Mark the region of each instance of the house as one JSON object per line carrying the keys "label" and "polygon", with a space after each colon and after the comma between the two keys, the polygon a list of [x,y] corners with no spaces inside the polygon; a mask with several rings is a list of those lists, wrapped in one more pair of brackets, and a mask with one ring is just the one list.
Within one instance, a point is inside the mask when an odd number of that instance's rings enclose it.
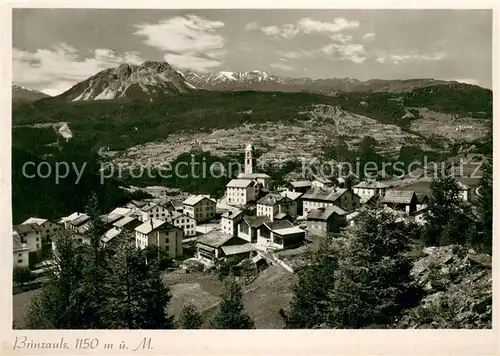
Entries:
{"label": "house", "polygon": [[21,225],[26,224],[38,224],[40,228],[40,235],[43,241],[49,239],[55,234],[65,229],[64,228],[63,224],[57,223],[48,219],[31,217],[22,223]]}
{"label": "house", "polygon": [[244,216],[242,220],[238,226],[238,237],[246,241],[254,243],[257,242],[257,234],[258,230],[263,224],[267,222],[272,222],[268,216]]}
{"label": "house", "polygon": [[313,187],[300,198],[303,199],[304,215],[308,214],[311,210],[322,207],[326,208],[330,207],[337,206],[348,212],[357,208],[360,203],[360,197],[353,193],[352,189],[342,188],[323,188]]}
{"label": "house", "polygon": [[186,215],[195,219],[197,223],[202,222],[209,221],[215,218],[216,210],[216,202],[208,196],[204,195],[194,195],[183,201],[183,213]]}
{"label": "house", "polygon": [[41,232],[42,231],[39,225],[35,223],[25,224],[14,226],[13,230],[18,234],[23,244],[26,244],[29,249],[29,252],[33,252],[40,251],[42,247]]}
{"label": "house", "polygon": [[460,193],[459,194],[462,200],[466,202],[470,201],[471,199],[472,188],[466,184],[462,181],[461,180],[457,180],[457,185],[459,189]]}
{"label": "house", "polygon": [[196,220],[188,215],[175,211],[171,211],[166,221],[181,229],[184,233],[184,237],[191,236],[196,236]]}
{"label": "house", "polygon": [[329,179],[322,177],[319,176],[315,176],[315,179],[311,182],[311,186],[313,187],[322,188],[332,187],[333,185],[333,181]]}
{"label": "house", "polygon": [[257,201],[257,216],[268,216],[272,222],[277,214],[286,214],[293,218],[297,218],[297,203],[289,198],[281,194],[277,193],[269,193],[264,197]]}
{"label": "house", "polygon": [[380,182],[371,180],[367,180],[363,181],[352,187],[353,192],[358,195],[361,199],[360,198],[360,203],[364,204],[374,196],[384,197],[386,190],[390,188],[390,185]]}
{"label": "house", "polygon": [[121,231],[127,231],[131,232],[135,231],[135,228],[143,223],[135,217],[133,216],[125,216],[115,222],[111,225]]}
{"label": "house", "polygon": [[424,207],[417,210],[410,215],[414,222],[420,225],[424,225],[426,224],[425,213],[427,208],[425,207]]}
{"label": "house", "polygon": [[[172,200],[168,199],[161,199],[157,204],[167,210],[171,212],[176,211],[178,211],[178,207]],[[182,205],[180,207],[180,211],[178,212],[182,212]]]}
{"label": "house", "polygon": [[271,177],[264,173],[258,173],[254,171],[255,160],[254,153],[254,149],[252,144],[248,144],[245,149],[244,168],[244,172],[238,174],[237,179],[248,180],[254,181],[255,184],[259,184],[263,188],[267,190],[271,189]]}
{"label": "house", "polygon": [[302,180],[304,181],[291,181],[288,185],[287,187],[289,191],[297,193],[304,193],[308,191],[312,186],[312,185],[311,181],[307,180]]}
{"label": "house", "polygon": [[328,208],[322,208],[314,209],[309,212],[307,216],[307,228],[308,232],[314,235],[320,236],[324,236],[328,233],[339,232],[340,228],[346,225],[346,218],[347,212],[337,206],[333,206]]}
{"label": "house", "polygon": [[402,211],[409,215],[417,210],[417,197],[414,191],[394,190],[388,190],[385,195],[382,201],[385,207],[391,208],[397,211]]}
{"label": "house", "polygon": [[429,199],[427,194],[423,193],[419,193],[415,192],[415,193],[417,197],[417,202],[416,209],[417,211],[423,208],[427,205]]}
{"label": "house", "polygon": [[78,217],[68,222],[67,223],[67,228],[71,230],[73,230],[77,232],[82,233],[86,232],[90,227],[91,222],[91,218],[86,214],[80,214]]}
{"label": "house", "polygon": [[294,202],[296,202],[297,208],[296,216],[294,218],[298,216],[302,216],[303,214],[303,201],[302,199],[303,193],[299,192],[287,191],[282,191],[281,194],[282,195],[288,198]]}
{"label": "house", "polygon": [[221,218],[221,228],[223,232],[229,234],[233,236],[237,236],[238,232],[238,225],[243,219],[245,213],[241,210],[235,209],[237,210],[232,210],[224,212]]}
{"label": "house", "polygon": [[266,249],[285,249],[300,246],[305,240],[305,231],[295,226],[287,220],[275,221],[274,222],[268,221],[263,223],[258,229],[256,245]]}
{"label": "house", "polygon": [[86,214],[78,212],[75,212],[69,215],[70,216],[63,217],[57,222],[62,225],[63,225],[64,229],[70,229],[70,224],[68,224],[81,216],[86,216]]}
{"label": "house", "polygon": [[118,207],[117,207],[110,212],[109,215],[113,215],[115,214],[123,216],[121,217],[131,215],[134,210],[138,210],[136,208]]}
{"label": "house", "polygon": [[155,219],[151,219],[135,228],[136,247],[143,249],[149,246],[157,246],[167,251],[171,259],[183,255],[182,239],[183,241],[183,231],[180,229],[170,224],[163,220]]}
{"label": "house", "polygon": [[223,254],[223,258],[227,259],[236,258],[252,258],[257,255],[257,251],[252,243],[247,242],[242,244],[226,245],[220,246]]}
{"label": "house", "polygon": [[101,240],[105,246],[107,246],[111,244],[116,242],[117,239],[116,238],[124,232],[116,227],[114,227],[105,232],[107,233],[105,233],[102,237]]}
{"label": "house", "polygon": [[101,215],[100,217],[100,221],[106,226],[110,226],[115,222],[123,218],[123,215],[116,213],[110,212],[112,213]]}
{"label": "house", "polygon": [[140,208],[140,215],[139,220],[144,221],[142,222],[152,219],[161,219],[165,220],[169,212],[168,210],[157,204],[153,202],[149,202],[149,203],[145,205]]}
{"label": "house", "polygon": [[256,200],[260,192],[260,184],[258,184],[254,181],[249,179],[232,179],[226,186],[226,196],[228,204],[234,206],[242,206],[248,203]]}
{"label": "house", "polygon": [[[245,241],[219,230],[215,229],[200,237],[197,241],[196,249],[197,249],[196,257],[200,260],[206,263],[212,264],[225,257],[227,253],[230,256],[247,253],[250,254],[252,250],[247,244],[247,241]],[[241,246],[238,248],[227,248],[229,246]],[[226,252],[224,252],[223,247],[226,247]]]}
{"label": "house", "polygon": [[132,208],[130,209],[139,208],[139,209],[147,205],[148,203],[144,201],[133,200],[126,204],[127,209],[128,208]]}
{"label": "house", "polygon": [[20,267],[29,267],[29,255],[30,249],[27,244],[22,242],[20,235],[15,231],[13,233],[13,268]]}

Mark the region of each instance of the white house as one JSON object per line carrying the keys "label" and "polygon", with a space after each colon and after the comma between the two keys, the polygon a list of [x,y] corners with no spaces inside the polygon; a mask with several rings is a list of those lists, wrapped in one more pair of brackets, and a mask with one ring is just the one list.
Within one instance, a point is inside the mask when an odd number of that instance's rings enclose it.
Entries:
{"label": "white house", "polygon": [[226,186],[227,190],[226,191],[227,204],[235,206],[242,206],[250,202],[255,201],[260,191],[260,184],[256,184],[255,181],[248,179],[232,179]]}
{"label": "white house", "polygon": [[305,240],[305,231],[295,226],[285,219],[284,221],[265,222],[257,229],[257,246],[266,249],[276,249],[276,250],[296,247],[302,244]]}
{"label": "white house", "polygon": [[22,242],[20,235],[15,231],[13,233],[13,267],[29,267],[29,255],[30,249],[27,244]]}
{"label": "white house", "polygon": [[140,220],[144,222],[144,221],[152,219],[163,219],[165,220],[168,215],[169,211],[165,208],[153,202],[151,202],[146,205],[140,208]]}
{"label": "white house", "polygon": [[238,225],[238,237],[246,241],[253,243],[257,242],[258,233],[258,229],[266,222],[271,222],[268,216],[244,216],[242,220]]}
{"label": "white house", "polygon": [[41,250],[42,247],[41,232],[42,231],[39,225],[35,223],[31,224],[25,224],[14,226],[14,230],[19,236],[23,244],[26,244],[29,249],[29,252],[35,252]]}
{"label": "white house", "polygon": [[376,181],[366,180],[368,181],[363,181],[352,187],[354,193],[358,195],[361,199],[361,203],[368,201],[372,197],[376,195],[383,197],[385,194],[386,190],[390,188],[390,186],[384,183]]}
{"label": "white house", "polygon": [[215,218],[216,210],[216,202],[207,195],[195,195],[191,196],[183,202],[183,213],[188,216],[194,218],[198,222],[202,222],[209,221]]}
{"label": "white house", "polygon": [[344,188],[323,188],[313,187],[302,196],[303,204],[303,212],[306,216],[311,210],[319,208],[327,208],[337,206],[348,212],[352,211],[358,207],[360,203],[360,197],[356,194],[354,194],[352,190]]}
{"label": "white house", "polygon": [[174,211],[167,217],[167,221],[173,225],[183,230],[184,236],[196,236],[196,220],[193,218],[185,214]]}
{"label": "white house", "polygon": [[70,222],[71,222],[82,216],[87,216],[86,214],[78,212],[74,212],[68,216],[64,217],[61,218],[58,223],[64,226],[64,229],[70,229]]}
{"label": "white house", "polygon": [[238,227],[239,223],[243,220],[244,212],[241,210],[236,209],[236,210],[227,211],[222,215],[221,222],[221,228],[223,232],[229,234],[233,236],[237,236],[238,232]]}
{"label": "white house", "polygon": [[136,247],[143,249],[149,246],[157,246],[166,250],[171,258],[177,257],[183,255],[183,248],[182,244],[183,234],[182,230],[170,224],[163,220],[156,219],[152,219],[147,221],[135,228]]}
{"label": "white house", "polygon": [[257,216],[268,216],[271,221],[274,221],[276,216],[279,214],[287,215],[293,218],[297,218],[297,202],[291,199],[284,195],[277,193],[269,193],[264,197],[258,200],[257,205]]}
{"label": "white house", "polygon": [[27,224],[37,224],[40,228],[40,234],[43,240],[44,239],[49,239],[55,234],[63,230],[64,230],[64,225],[62,224],[57,223],[47,219],[41,218],[37,218],[31,217],[22,223],[22,225]]}
{"label": "white house", "polygon": [[311,186],[313,187],[322,188],[332,187],[333,186],[333,182],[329,179],[323,177],[317,176],[316,176],[314,180],[311,182]]}

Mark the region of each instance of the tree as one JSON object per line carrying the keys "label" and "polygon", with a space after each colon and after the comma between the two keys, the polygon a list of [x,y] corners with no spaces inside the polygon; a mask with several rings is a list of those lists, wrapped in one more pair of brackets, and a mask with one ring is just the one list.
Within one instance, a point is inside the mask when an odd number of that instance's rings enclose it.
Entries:
{"label": "tree", "polygon": [[186,303],[183,307],[180,317],[179,324],[180,324],[180,328],[185,329],[200,329],[203,324],[203,320],[201,315],[198,310],[194,305],[190,303]]}
{"label": "tree", "polygon": [[255,328],[253,320],[249,316],[244,309],[244,307],[242,299],[243,295],[241,287],[233,277],[226,280],[223,293],[222,293],[218,311],[211,322],[211,326],[215,329],[253,329]]}
{"label": "tree", "polygon": [[429,245],[441,245],[457,243],[462,244],[466,243],[471,238],[470,219],[471,214],[470,207],[462,201],[460,194],[460,189],[454,177],[450,176],[441,176],[430,183],[431,192],[425,213],[426,224],[425,233],[425,242]]}
{"label": "tree", "polygon": [[35,279],[35,277],[30,269],[25,267],[15,267],[13,270],[13,280],[16,284],[23,285]]}
{"label": "tree", "polygon": [[412,262],[408,254],[410,250],[409,238],[410,232],[407,226],[402,222],[397,222],[396,217],[391,214],[374,210],[366,210],[361,214],[359,227],[337,252],[339,256],[339,264],[336,274],[337,279],[328,299],[328,311],[324,315],[325,323],[328,327],[339,328],[390,327],[396,322],[404,310],[413,306],[418,302],[421,294],[410,274]]}
{"label": "tree", "polygon": [[146,251],[137,249],[130,243],[123,246],[112,259],[106,285],[107,292],[107,304],[104,312],[107,326],[111,328],[144,329],[168,329],[173,328],[173,318],[167,314],[167,306],[171,296],[168,289],[162,281],[159,263],[156,259],[148,260]]}
{"label": "tree", "polygon": [[337,268],[337,261],[334,255],[331,243],[325,239],[321,241],[319,250],[313,254],[309,264],[299,271],[299,279],[293,290],[294,295],[288,312],[283,311],[279,312],[284,319],[286,328],[313,328],[322,324],[325,319],[325,313],[328,307],[329,295],[334,288],[335,280],[336,282],[335,272]]}
{"label": "tree", "polygon": [[479,191],[480,195],[478,201],[478,208],[480,224],[481,224],[482,234],[481,238],[476,242],[482,249],[491,254],[492,250],[492,239],[493,233],[492,229],[493,225],[493,185],[492,164],[488,162],[483,173],[483,175],[480,180]]}

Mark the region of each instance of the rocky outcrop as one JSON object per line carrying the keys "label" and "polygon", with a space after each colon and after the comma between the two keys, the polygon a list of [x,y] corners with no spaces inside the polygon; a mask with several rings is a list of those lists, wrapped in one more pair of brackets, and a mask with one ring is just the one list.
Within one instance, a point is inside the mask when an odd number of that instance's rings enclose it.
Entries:
{"label": "rocky outcrop", "polygon": [[418,307],[409,310],[399,323],[402,328],[492,328],[492,261],[490,255],[482,254],[462,246],[452,245],[439,247],[428,247],[423,249],[424,256],[416,261],[412,270],[412,274],[418,284],[422,287],[426,294]]}

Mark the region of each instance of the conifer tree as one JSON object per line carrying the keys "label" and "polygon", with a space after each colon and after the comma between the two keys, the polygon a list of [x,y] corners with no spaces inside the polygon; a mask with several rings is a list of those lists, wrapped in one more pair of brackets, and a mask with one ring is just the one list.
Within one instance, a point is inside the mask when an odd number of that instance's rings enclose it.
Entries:
{"label": "conifer tree", "polygon": [[243,295],[241,287],[234,278],[228,278],[225,283],[224,290],[221,295],[221,299],[218,311],[211,322],[211,326],[215,329],[255,329],[254,322],[246,312],[243,303]]}
{"label": "conifer tree", "polygon": [[180,316],[179,323],[180,328],[185,329],[200,329],[203,324],[203,319],[197,308],[191,303],[186,303],[183,307],[182,311]]}

